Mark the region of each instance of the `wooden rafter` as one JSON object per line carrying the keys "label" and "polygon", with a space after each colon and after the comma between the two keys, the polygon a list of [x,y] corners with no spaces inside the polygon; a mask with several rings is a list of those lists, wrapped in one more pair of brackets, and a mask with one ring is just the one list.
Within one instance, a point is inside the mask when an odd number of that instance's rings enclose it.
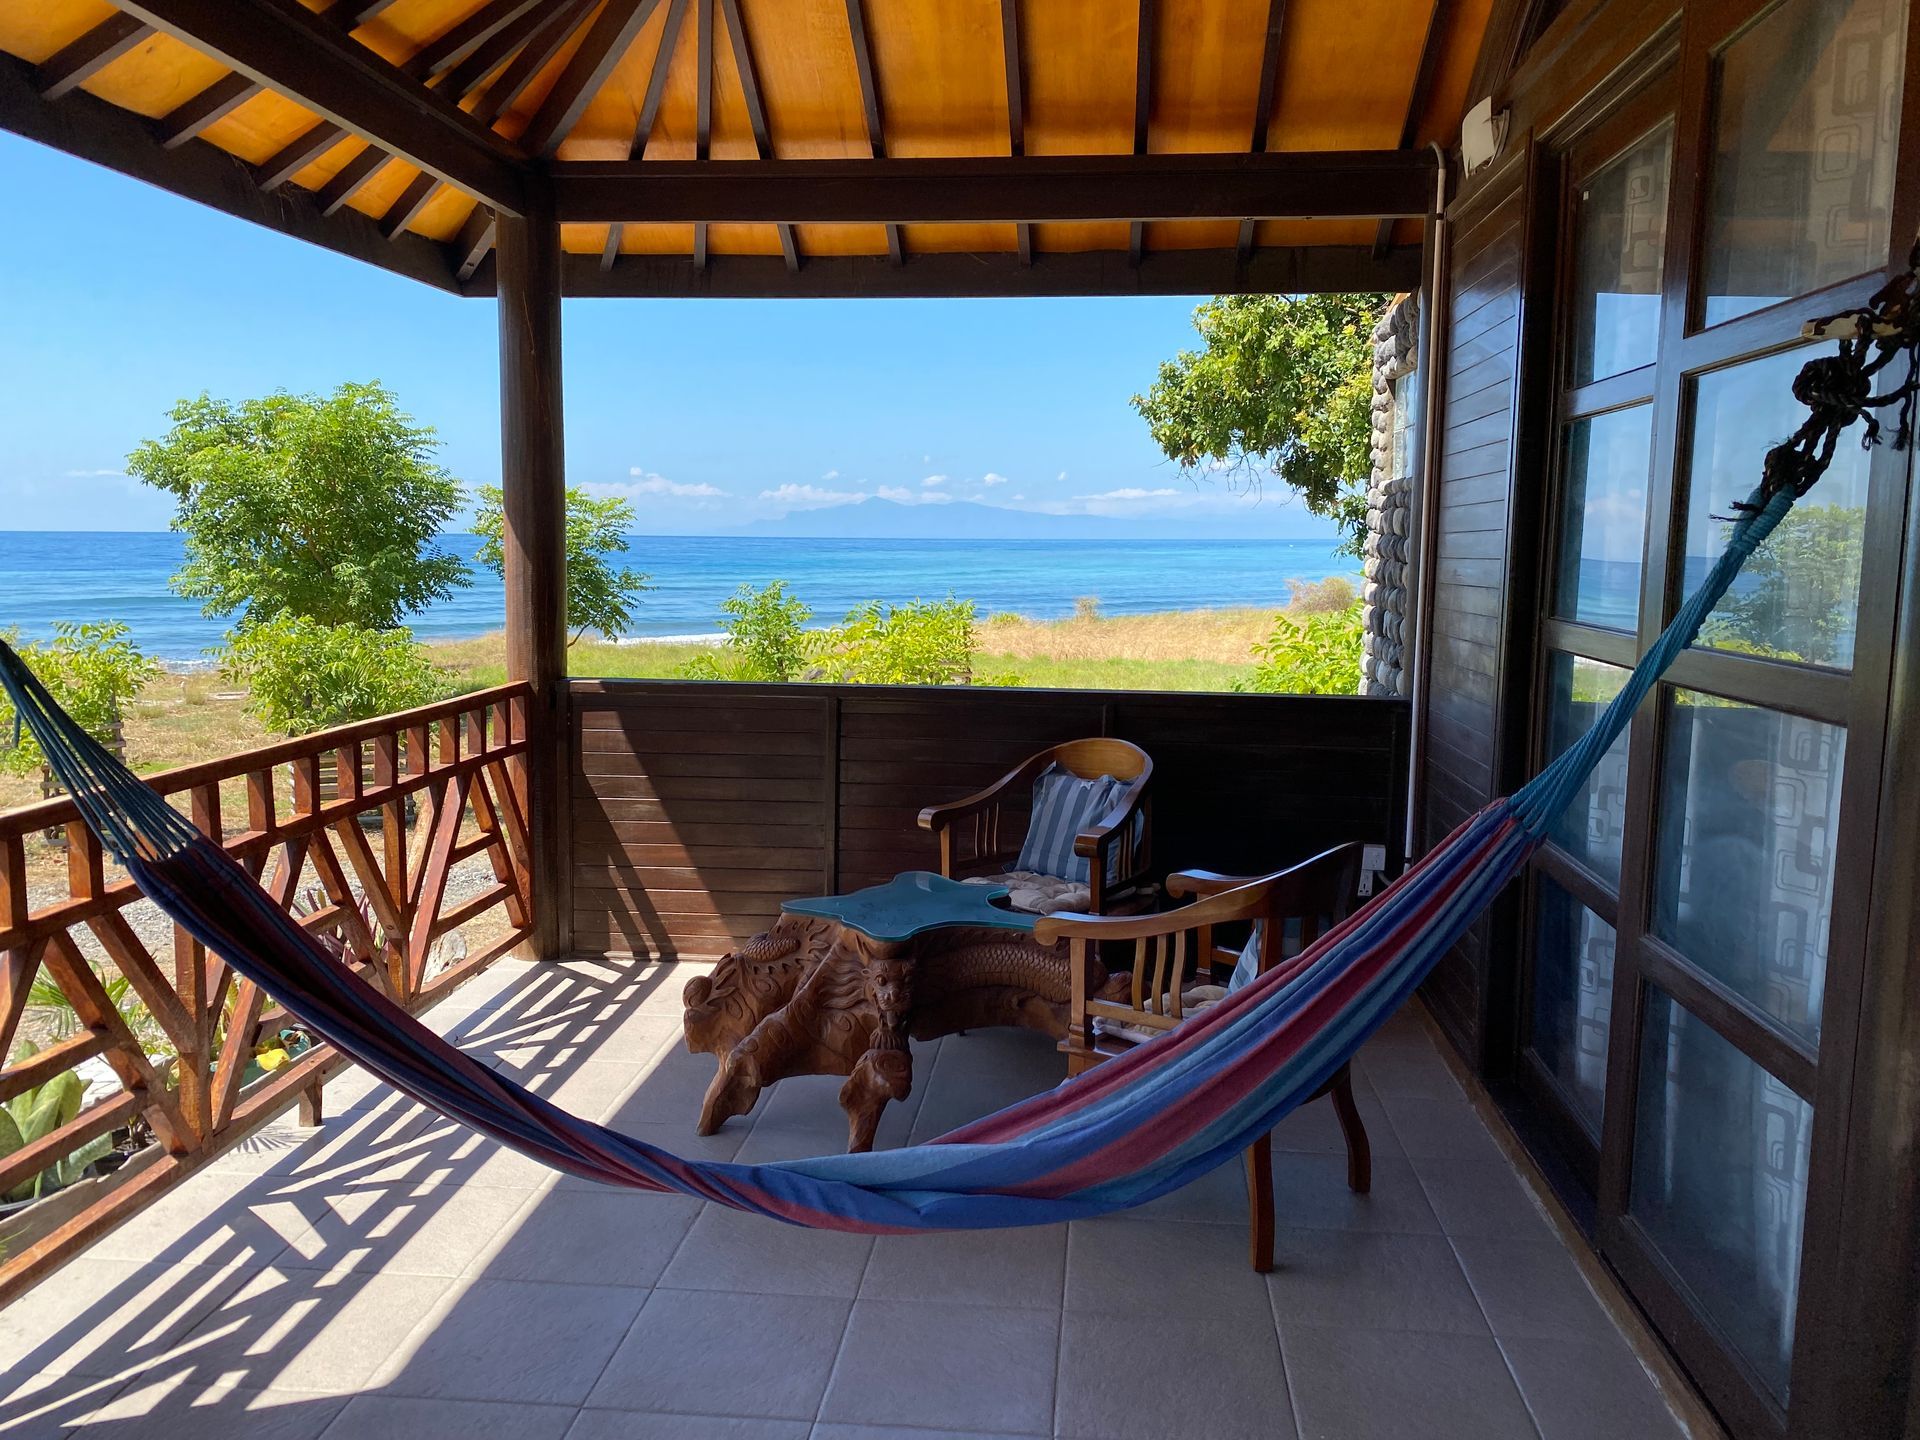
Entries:
{"label": "wooden rafter", "polygon": [[[1006,88],[1010,156],[1016,157],[1024,155],[1024,83],[1019,0],[1001,0],[1001,24],[1004,72]],[[1016,225],[1016,246],[1021,263],[1028,266],[1033,262],[1032,229],[1029,223],[1022,221]]]}
{"label": "wooden rafter", "polygon": [[[1271,118],[1282,54],[1286,0],[1269,0],[1256,102],[1251,132],[1250,151],[1264,154],[1267,149]],[[1255,240],[1255,219],[1242,218],[1236,249],[1243,259],[1252,254]]]}
{"label": "wooden rafter", "polygon": [[[1434,0],[1421,48],[1419,60],[1398,142],[1398,149],[1407,150],[1413,146],[1417,138],[1419,124],[1426,109],[1450,28],[1452,0]],[[1379,225],[1374,243],[1374,254],[1383,256],[1391,245],[1394,221],[1384,218]]]}
{"label": "wooden rafter", "polygon": [[[1136,84],[1132,154],[1145,156],[1149,148],[1155,38],[1156,0],[1139,0],[1137,17],[1136,58]],[[1136,219],[1129,225],[1129,255],[1136,265],[1141,261],[1144,245],[1144,222]]]}
{"label": "wooden rafter", "polygon": [[[749,41],[737,0],[720,0],[738,79],[741,85],[757,155],[763,161],[773,159],[771,138]],[[777,226],[782,252],[790,270],[799,270],[800,258],[793,226],[784,223]]]}
{"label": "wooden rafter", "polygon": [[[886,158],[886,147],[880,95],[865,18],[863,0],[846,0],[850,36],[862,100],[871,156],[876,159]],[[905,258],[901,226],[890,223],[884,228],[889,254],[895,263],[903,263]]]}
{"label": "wooden rafter", "polygon": [[[696,160],[702,162],[710,158],[713,101],[713,62],[714,0],[696,0]],[[708,230],[705,220],[698,220],[694,227],[693,264],[696,271],[705,269],[708,262]]]}
{"label": "wooden rafter", "polygon": [[460,282],[468,281],[476,273],[493,244],[496,230],[496,218],[491,210],[482,203],[474,207],[454,241],[452,259],[455,272]]}
{"label": "wooden rafter", "polygon": [[120,0],[123,9],[266,86],[495,206],[517,214],[524,208],[527,176],[521,155],[496,135],[293,0]]}
{"label": "wooden rafter", "polygon": [[[643,159],[658,116],[680,32],[691,0],[671,0],[635,127],[628,154],[630,161]],[[603,268],[611,265],[620,253],[623,227],[618,221],[610,224],[602,255]]]}
{"label": "wooden rafter", "polygon": [[582,223],[625,221],[737,223],[912,223],[1216,219],[1250,215],[1263,218],[1420,216],[1431,201],[1432,157],[1411,150],[1190,154],[733,161],[557,162],[549,166],[559,220]]}
{"label": "wooden rafter", "polygon": [[552,156],[655,9],[660,0],[608,0],[520,138],[527,153],[543,158]]}
{"label": "wooden rafter", "polygon": [[136,17],[123,13],[117,13],[88,30],[45,61],[39,68],[40,92],[45,99],[56,99],[67,94],[139,44],[152,33],[150,27]]}

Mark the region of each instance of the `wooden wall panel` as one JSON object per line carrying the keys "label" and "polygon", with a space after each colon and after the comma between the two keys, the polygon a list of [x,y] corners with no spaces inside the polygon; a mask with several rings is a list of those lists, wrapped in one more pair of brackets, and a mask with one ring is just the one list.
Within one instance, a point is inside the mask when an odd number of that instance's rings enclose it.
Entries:
{"label": "wooden wall panel", "polygon": [[1400,702],[1346,698],[816,686],[722,686],[684,682],[578,681],[572,686],[575,727],[574,927],[580,949],[673,957],[714,955],[766,926],[785,897],[856,888],[938,862],[932,837],[917,827],[919,809],[981,789],[1037,749],[1078,736],[1108,733],[1142,744],[1156,760],[1155,851],[1158,869],[1201,867],[1247,874],[1274,869],[1349,839],[1386,842],[1404,829],[1409,709]]}
{"label": "wooden wall panel", "polygon": [[[1513,166],[1508,177],[1474,193],[1468,212],[1458,215],[1450,257],[1439,471],[1433,491],[1438,511],[1423,755],[1420,845],[1431,847],[1496,794],[1502,640],[1508,621],[1508,564],[1513,493],[1514,407],[1520,384],[1521,281],[1525,230],[1522,168]],[[1431,1007],[1467,1057],[1481,1055],[1491,934],[1484,918],[1442,962],[1424,988]]]}

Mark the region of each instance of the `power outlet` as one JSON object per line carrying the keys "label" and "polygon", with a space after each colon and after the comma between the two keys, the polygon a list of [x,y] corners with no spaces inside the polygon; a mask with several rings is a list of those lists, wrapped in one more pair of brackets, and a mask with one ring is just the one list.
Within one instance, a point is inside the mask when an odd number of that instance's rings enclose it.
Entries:
{"label": "power outlet", "polygon": [[1368,845],[1363,847],[1362,868],[1376,873],[1384,871],[1387,861],[1386,847],[1382,845]]}

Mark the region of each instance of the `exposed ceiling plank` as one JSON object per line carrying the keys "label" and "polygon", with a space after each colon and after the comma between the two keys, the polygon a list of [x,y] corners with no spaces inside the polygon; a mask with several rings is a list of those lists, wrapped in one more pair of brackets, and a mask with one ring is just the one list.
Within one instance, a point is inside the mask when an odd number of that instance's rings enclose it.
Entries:
{"label": "exposed ceiling plank", "polygon": [[[1439,66],[1439,61],[1451,28],[1452,0],[1434,0],[1421,48],[1419,61],[1405,113],[1398,143],[1400,149],[1411,149],[1417,138],[1419,123],[1425,112]],[[1394,221],[1383,218],[1377,230],[1373,248],[1376,256],[1383,255],[1391,247]]]}
{"label": "exposed ceiling plank", "polygon": [[466,57],[477,48],[539,6],[542,0],[490,0],[490,2],[425,45],[404,63],[403,70],[424,80],[440,74]]}
{"label": "exposed ceiling plank", "polygon": [[[1003,64],[1006,87],[1010,156],[1024,155],[1024,84],[1020,21],[1019,0],[1001,0],[1001,28],[1003,44]],[[1022,221],[1016,227],[1016,249],[1022,264],[1031,264],[1033,256],[1031,225]]]}
{"label": "exposed ceiling plank", "polygon": [[523,146],[533,156],[544,158],[552,156],[611,73],[657,5],[659,0],[608,0],[520,138]]}
{"label": "exposed ceiling plank", "polygon": [[[641,106],[636,118],[634,133],[629,145],[629,160],[643,159],[658,116],[681,31],[691,0],[671,0]],[[620,250],[624,228],[618,221],[610,224],[603,250],[603,265],[610,266]]]}
{"label": "exposed ceiling plank", "polygon": [[[689,267],[684,256],[625,254],[606,270],[594,254],[567,255],[563,262],[563,292],[570,296],[859,298],[1059,295],[1273,293],[1290,294],[1406,290],[1419,284],[1419,252],[1404,248],[1376,261],[1366,245],[1334,247],[1264,247],[1247,263],[1232,248],[1150,251],[1137,266],[1124,251],[1045,253],[1026,266],[1013,254],[920,254],[907,266],[895,265],[887,256],[813,256],[797,275],[787,270],[779,256],[714,255],[702,270]],[[490,278],[482,274],[468,293],[488,293]]]}
{"label": "exposed ceiling plank", "polygon": [[1374,218],[1424,215],[1431,201],[1432,156],[1410,150],[1392,151],[926,158],[734,161],[557,162],[551,166],[558,219],[571,222],[646,221],[673,223],[914,223],[1233,218]]}
{"label": "exposed ceiling plank", "polygon": [[351,212],[325,218],[302,192],[262,193],[245,162],[201,140],[163,148],[144,119],[81,91],[53,103],[38,95],[37,77],[30,66],[0,55],[0,128],[4,129],[248,221],[447,290],[457,290],[456,274],[443,247],[414,234],[402,244],[385,244],[370,218]]}
{"label": "exposed ceiling plank", "polygon": [[[1269,0],[1250,146],[1252,153],[1263,153],[1267,150],[1271,116],[1276,92],[1283,42],[1286,0]],[[1253,252],[1255,236],[1255,220],[1243,217],[1236,247],[1243,259]]]}
{"label": "exposed ceiling plank", "polygon": [[115,60],[132,50],[153,32],[144,21],[124,13],[116,13],[88,30],[46,60],[38,69],[39,88],[44,98],[56,99],[71,92]]}
{"label": "exposed ceiling plank", "polygon": [[[703,162],[710,158],[713,95],[713,58],[714,0],[697,0],[696,19],[696,65],[697,87],[696,112],[696,160]],[[693,264],[696,270],[704,270],[708,262],[708,227],[703,219],[694,225]]]}
{"label": "exposed ceiling plank", "polygon": [[[850,34],[872,158],[885,158],[886,148],[881,102],[864,13],[863,0],[845,0]],[[905,259],[901,226],[888,224],[885,231],[889,254],[899,264]]]}
{"label": "exposed ceiling plank", "polygon": [[[1133,154],[1144,155],[1149,149],[1156,20],[1156,0],[1139,0],[1137,15],[1136,62],[1136,88],[1134,114]],[[1144,222],[1135,219],[1129,227],[1129,254],[1135,264],[1140,262],[1144,249]]]}
{"label": "exposed ceiling plank", "polygon": [[517,215],[524,207],[528,172],[520,154],[465,114],[346,36],[343,31],[289,0],[118,0],[126,11],[319,114],[325,121],[347,128],[470,194]]}
{"label": "exposed ceiling plank", "polygon": [[[741,85],[757,153],[761,160],[771,160],[774,156],[755,64],[737,0],[720,0],[738,78]],[[802,262],[792,225],[780,224],[777,229],[783,255],[790,270],[797,270]]]}

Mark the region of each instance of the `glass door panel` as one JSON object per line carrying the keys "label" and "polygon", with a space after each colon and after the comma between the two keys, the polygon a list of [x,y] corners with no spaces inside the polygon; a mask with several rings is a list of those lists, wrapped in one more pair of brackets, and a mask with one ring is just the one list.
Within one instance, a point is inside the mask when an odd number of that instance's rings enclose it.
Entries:
{"label": "glass door panel", "polygon": [[1652,406],[1638,405],[1574,422],[1567,427],[1560,518],[1560,541],[1554,612],[1562,618],[1630,632],[1637,624],[1652,434]]}
{"label": "glass door panel", "polygon": [[[1841,434],[1830,469],[1753,557],[1711,616],[1700,643],[1737,652],[1843,669],[1852,664],[1865,534],[1871,456],[1861,447],[1862,423]],[[1799,409],[1791,400],[1793,377],[1818,347],[1803,347],[1708,373],[1697,380],[1686,506],[1686,554],[1681,590],[1696,586],[1724,545],[1734,504],[1752,493],[1767,449],[1785,437]]]}
{"label": "glass door panel", "polygon": [[1752,1007],[1813,1045],[1818,1043],[1835,875],[1833,866],[1846,738],[1843,730],[1817,721],[1676,689],[1666,699],[1651,929],[1699,969],[1726,985]]}
{"label": "glass door panel", "polygon": [[1651,989],[1642,1037],[1629,1211],[1679,1276],[1704,1314],[1718,1327],[1778,1399],[1786,1396],[1799,1285],[1812,1115],[1806,1102],[1664,992]]}
{"label": "glass door panel", "polygon": [[1902,78],[1906,8],[1904,0],[1791,0],[1775,7],[1728,45],[1715,63],[1711,170],[1705,220],[1702,320],[1710,326],[1877,268],[1887,261]]}
{"label": "glass door panel", "polygon": [[1594,1142],[1598,1142],[1603,1111],[1607,1053],[1612,1015],[1615,930],[1552,880],[1542,875],[1537,882],[1530,1046],[1545,1071],[1554,1078],[1568,1106]]}
{"label": "glass door panel", "polygon": [[[1628,737],[1624,732],[1611,746],[1581,792],[1555,820],[1549,838],[1617,890],[1619,882],[1626,798]],[[1623,685],[1627,670],[1563,652],[1552,655],[1548,663],[1547,748],[1549,757],[1557,757],[1584,735]]]}
{"label": "glass door panel", "polygon": [[1672,149],[1672,124],[1663,122],[1653,133],[1584,182],[1575,196],[1576,253],[1573,284],[1572,383],[1577,386],[1654,363],[1657,351],[1663,259],[1666,238],[1667,192]]}

